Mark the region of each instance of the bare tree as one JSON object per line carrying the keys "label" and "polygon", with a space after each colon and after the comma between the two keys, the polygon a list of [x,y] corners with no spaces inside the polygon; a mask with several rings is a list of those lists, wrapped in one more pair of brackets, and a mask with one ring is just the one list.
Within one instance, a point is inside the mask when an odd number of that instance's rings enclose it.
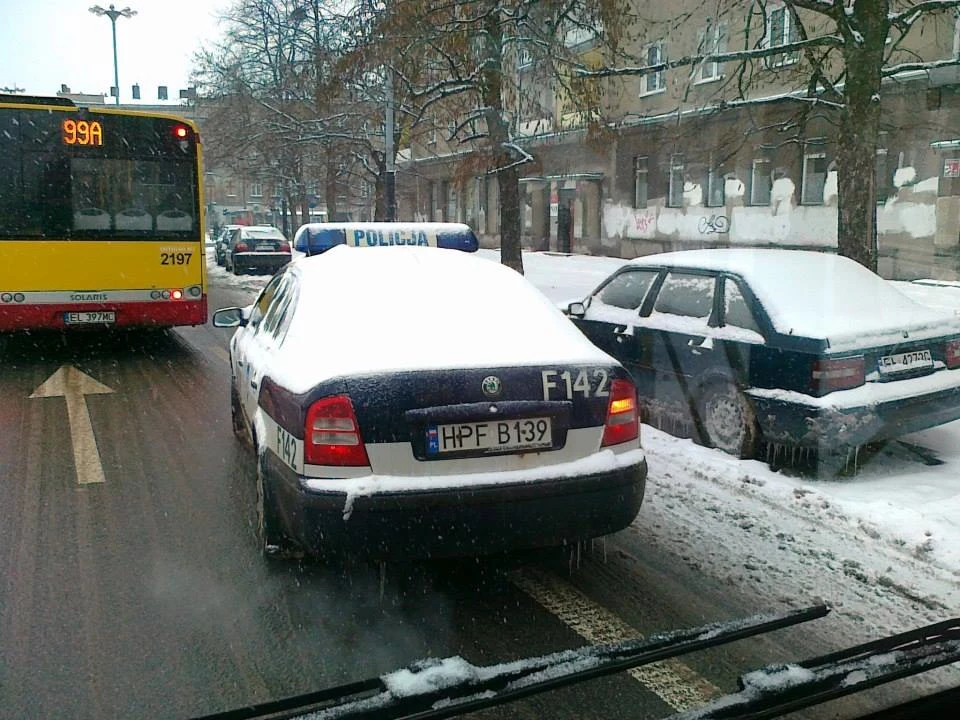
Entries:
{"label": "bare tree", "polygon": [[521,167],[536,160],[517,131],[517,117],[526,98],[517,82],[519,64],[536,63],[544,81],[574,110],[580,110],[579,121],[589,122],[590,84],[571,76],[570,70],[578,56],[576,46],[589,39],[591,45],[614,45],[620,37],[620,18],[627,15],[626,1],[618,0],[451,0],[439,3],[429,0],[390,0],[385,3],[361,3],[357,10],[365,15],[368,45],[376,49],[376,58],[396,74],[403,98],[401,111],[409,127],[445,128],[447,148],[464,151],[473,165],[496,177],[499,191],[501,261],[522,273],[520,177]]}
{"label": "bare tree", "polygon": [[356,69],[343,59],[349,54],[351,41],[346,20],[333,3],[310,0],[238,0],[224,17],[228,29],[221,41],[198,57],[197,81],[204,96],[217,100],[211,121],[222,150],[212,157],[252,157],[261,176],[268,174],[281,186],[291,208],[300,207],[302,223],[309,220],[308,178],[322,178],[328,212],[335,217],[342,183],[358,169],[365,174],[371,167],[369,160],[383,154],[366,133],[373,107],[356,96]]}
{"label": "bare tree", "polygon": [[672,68],[699,67],[707,61],[737,65],[719,107],[741,107],[752,102],[754,88],[765,82],[764,72],[780,58],[791,57],[798,61],[790,74],[801,96],[831,111],[836,116],[838,156],[838,252],[876,271],[878,258],[876,215],[875,161],[880,123],[880,102],[884,79],[912,71],[925,71],[960,63],[956,57],[936,60],[922,57],[905,42],[915,29],[948,13],[951,20],[960,0],[925,0],[921,2],[889,0],[785,0],[769,7],[764,0],[717,0],[717,14],[742,18],[738,49],[718,53],[717,47],[701,47],[697,53],[649,64],[642,58],[601,68],[579,67],[577,75],[587,78],[617,78],[644,76]]}

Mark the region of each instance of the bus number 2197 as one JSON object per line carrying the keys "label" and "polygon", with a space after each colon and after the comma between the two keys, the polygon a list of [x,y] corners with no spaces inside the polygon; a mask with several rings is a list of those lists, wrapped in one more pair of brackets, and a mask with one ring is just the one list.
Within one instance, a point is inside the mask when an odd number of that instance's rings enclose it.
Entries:
{"label": "bus number 2197", "polygon": [[193,253],[189,252],[175,252],[171,253],[161,253],[160,258],[160,265],[187,265],[190,263]]}

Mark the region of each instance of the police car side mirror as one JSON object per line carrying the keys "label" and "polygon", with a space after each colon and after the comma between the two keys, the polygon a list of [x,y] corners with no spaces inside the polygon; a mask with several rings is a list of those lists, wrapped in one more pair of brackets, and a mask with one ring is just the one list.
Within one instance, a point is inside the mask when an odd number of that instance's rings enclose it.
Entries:
{"label": "police car side mirror", "polygon": [[583,302],[578,301],[569,303],[567,310],[567,315],[571,317],[582,318],[585,316],[586,308]]}
{"label": "police car side mirror", "polygon": [[247,320],[243,308],[234,307],[217,310],[213,316],[213,326],[223,328],[241,327],[247,325]]}

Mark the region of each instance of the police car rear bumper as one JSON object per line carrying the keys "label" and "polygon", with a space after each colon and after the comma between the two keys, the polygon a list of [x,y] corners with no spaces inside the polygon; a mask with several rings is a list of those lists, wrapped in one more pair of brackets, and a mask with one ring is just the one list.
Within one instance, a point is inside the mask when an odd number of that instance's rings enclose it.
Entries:
{"label": "police car rear bumper", "polygon": [[265,475],[289,535],[309,553],[317,555],[350,555],[374,559],[431,558],[488,555],[525,549],[555,546],[610,534],[628,526],[638,514],[644,496],[647,472],[646,459],[606,472],[519,484],[454,488],[360,496],[354,499],[347,515],[345,511],[347,496],[342,492],[316,492],[302,488],[299,477],[269,451],[265,458]]}

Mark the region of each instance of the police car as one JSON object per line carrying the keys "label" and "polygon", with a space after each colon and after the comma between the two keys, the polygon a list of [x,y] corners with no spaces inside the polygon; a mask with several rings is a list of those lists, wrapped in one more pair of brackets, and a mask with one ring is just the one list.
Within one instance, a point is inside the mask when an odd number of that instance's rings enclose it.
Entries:
{"label": "police car", "polygon": [[237,328],[230,345],[234,429],[255,448],[260,543],[266,555],[343,554],[376,558],[472,556],[577,542],[621,530],[633,521],[643,500],[647,468],[640,442],[635,386],[622,365],[588,341],[545,297],[513,270],[460,250],[476,250],[477,239],[465,225],[392,226],[367,224],[339,228],[341,239],[316,255],[296,259],[270,280],[252,306],[217,310],[214,325]]}

